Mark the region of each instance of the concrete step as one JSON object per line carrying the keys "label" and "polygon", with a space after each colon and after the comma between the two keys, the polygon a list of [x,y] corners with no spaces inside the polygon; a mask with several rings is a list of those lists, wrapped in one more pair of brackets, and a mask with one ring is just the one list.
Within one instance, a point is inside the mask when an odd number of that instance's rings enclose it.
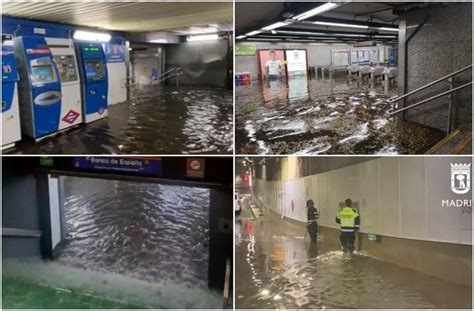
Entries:
{"label": "concrete step", "polygon": [[440,141],[427,151],[426,154],[472,154],[472,132],[464,131],[457,129],[451,132],[450,134]]}

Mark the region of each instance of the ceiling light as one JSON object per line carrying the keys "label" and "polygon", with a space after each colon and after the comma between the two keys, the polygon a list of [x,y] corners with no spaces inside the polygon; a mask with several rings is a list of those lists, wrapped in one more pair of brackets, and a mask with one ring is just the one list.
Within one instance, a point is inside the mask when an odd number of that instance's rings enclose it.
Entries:
{"label": "ceiling light", "polygon": [[236,39],[242,39],[246,37],[245,35],[239,35],[241,36],[237,36]]}
{"label": "ceiling light", "polygon": [[219,37],[218,34],[209,34],[205,35],[196,35],[188,36],[187,39],[188,42],[201,41],[205,41],[218,40]]}
{"label": "ceiling light", "polygon": [[267,31],[275,29],[281,27],[289,25],[291,22],[286,21],[284,22],[278,22],[268,26],[262,28],[262,30],[266,30]]}
{"label": "ceiling light", "polygon": [[363,25],[347,24],[341,23],[323,22],[315,21],[317,22],[313,22],[313,24],[327,26],[340,27],[355,28],[364,29],[368,29],[369,27],[370,26]]}
{"label": "ceiling light", "polygon": [[271,38],[247,38],[247,40],[256,41],[281,41],[281,39]]}
{"label": "ceiling light", "polygon": [[367,37],[367,35],[361,34],[331,34],[334,36],[352,37]]}
{"label": "ceiling light", "polygon": [[86,41],[105,42],[109,42],[111,38],[111,35],[107,33],[92,32],[80,30],[78,30],[74,32],[73,38],[76,40]]}
{"label": "ceiling light", "polygon": [[327,3],[313,9],[298,15],[293,18],[299,21],[300,21],[316,15],[319,14],[326,12],[338,6],[338,4],[334,3]]}
{"label": "ceiling light", "polygon": [[372,37],[379,38],[392,38],[392,39],[396,38],[396,36],[390,35],[376,35]]}
{"label": "ceiling light", "polygon": [[384,31],[390,31],[397,32],[400,30],[397,28],[391,28],[385,27],[381,27],[376,29]]}
{"label": "ceiling light", "polygon": [[253,31],[245,34],[247,36],[251,36],[261,33],[261,31],[259,30],[255,30],[257,31]]}
{"label": "ceiling light", "polygon": [[281,34],[291,34],[308,35],[327,35],[324,33],[311,32],[299,31],[276,31],[276,33]]}

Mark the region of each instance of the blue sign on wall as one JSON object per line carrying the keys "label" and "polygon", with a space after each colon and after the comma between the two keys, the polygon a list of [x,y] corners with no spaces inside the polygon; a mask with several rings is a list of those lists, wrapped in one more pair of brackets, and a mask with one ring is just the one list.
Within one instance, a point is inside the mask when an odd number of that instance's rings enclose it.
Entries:
{"label": "blue sign on wall", "polygon": [[158,176],[161,174],[161,158],[146,158],[124,157],[74,157],[73,162],[74,167],[78,169],[114,172],[129,173]]}
{"label": "blue sign on wall", "polygon": [[104,49],[106,58],[106,62],[109,63],[125,62],[125,46],[116,44],[104,44]]}

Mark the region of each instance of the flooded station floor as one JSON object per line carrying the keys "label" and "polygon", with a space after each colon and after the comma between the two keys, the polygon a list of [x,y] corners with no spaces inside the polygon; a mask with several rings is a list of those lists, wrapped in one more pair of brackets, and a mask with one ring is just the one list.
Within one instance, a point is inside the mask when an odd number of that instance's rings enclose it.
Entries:
{"label": "flooded station floor", "polygon": [[355,81],[350,83],[345,79],[321,80],[295,79],[284,81],[268,81],[247,86],[236,86],[236,152],[243,154],[404,154],[423,153],[444,137],[443,132],[396,118],[389,118],[385,113],[392,107],[385,100],[397,94],[396,86],[385,92],[381,84],[371,85]]}
{"label": "flooded station floor", "polygon": [[210,154],[233,154],[233,92],[226,89],[201,87],[148,86],[141,88],[132,88],[129,102],[120,103],[109,107],[109,117],[87,124],[82,124],[78,127],[41,140],[35,143],[32,139],[25,138],[14,147],[4,153],[31,154],[179,154],[183,153]]}
{"label": "flooded station floor", "polygon": [[343,256],[342,251],[325,243],[324,236],[318,236],[318,243],[310,243],[308,238],[304,239],[305,227],[283,220],[275,214],[268,212],[254,220],[249,212],[242,211],[241,215],[237,220],[235,231],[236,236],[235,257],[236,293],[236,307],[242,309],[322,308],[471,308],[471,288],[459,286],[421,273],[378,260],[361,252],[354,253],[351,257]]}

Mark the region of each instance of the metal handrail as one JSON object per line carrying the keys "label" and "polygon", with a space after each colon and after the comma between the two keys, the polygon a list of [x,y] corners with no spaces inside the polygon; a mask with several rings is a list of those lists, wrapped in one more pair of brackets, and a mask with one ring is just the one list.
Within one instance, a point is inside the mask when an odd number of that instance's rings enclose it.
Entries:
{"label": "metal handrail", "polygon": [[230,258],[227,258],[226,261],[226,266],[224,283],[223,298],[223,307],[224,309],[227,308],[228,301],[230,297],[230,288],[231,284],[230,283],[231,273],[231,269]]}
{"label": "metal handrail", "polygon": [[[178,67],[175,67],[157,76],[158,77],[154,80],[150,80],[149,84],[156,83],[160,83],[170,78],[175,77],[181,76],[183,73],[182,68]],[[126,86],[130,86],[138,84],[135,80],[136,76],[130,76],[125,79]],[[178,87],[179,85],[179,79],[177,79],[176,83]],[[133,83],[130,81],[134,81]]]}
{"label": "metal handrail", "polygon": [[393,103],[398,101],[418,92],[436,84],[452,77],[470,68],[474,65],[470,65],[465,67],[448,75],[427,84],[421,87],[401,96],[393,98],[387,100],[388,103]]}
{"label": "metal handrail", "polygon": [[388,115],[394,115],[407,110],[423,104],[427,102],[438,98],[452,93],[473,84],[473,82],[470,82],[463,85],[449,90],[431,97],[427,99],[421,101],[407,107],[402,108],[398,110],[393,111],[387,111]]}

